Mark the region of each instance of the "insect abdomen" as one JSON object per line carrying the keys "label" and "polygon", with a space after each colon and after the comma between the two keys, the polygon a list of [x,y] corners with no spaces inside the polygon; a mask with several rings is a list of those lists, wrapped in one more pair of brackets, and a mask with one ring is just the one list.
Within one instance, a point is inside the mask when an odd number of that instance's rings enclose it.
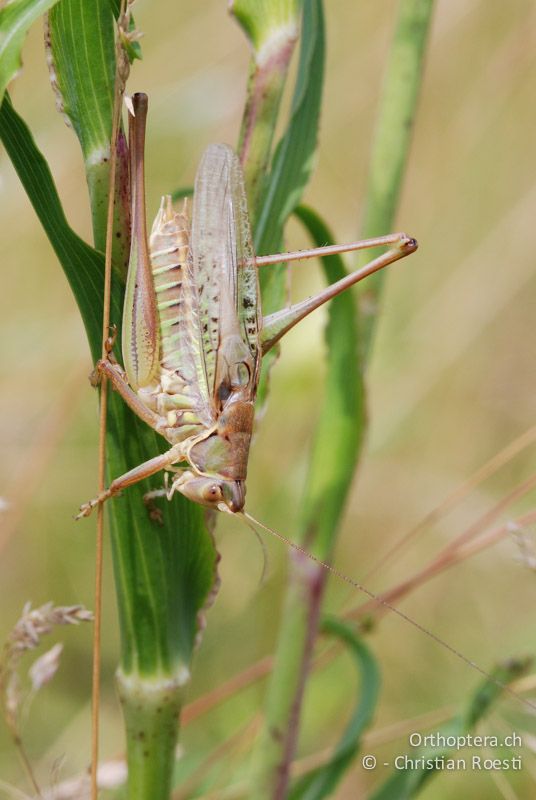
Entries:
{"label": "insect abdomen", "polygon": [[[201,352],[198,313],[198,299],[190,261],[190,246],[189,221],[186,213],[174,213],[170,197],[164,197],[153,226],[150,239],[150,255],[160,334],[160,391],[156,401],[157,411],[162,414],[174,409],[188,409],[196,413],[200,423],[210,424],[211,419],[205,419],[208,402],[205,371]],[[177,418],[177,426],[183,425],[181,414]]]}
{"label": "insect abdomen", "polygon": [[180,351],[189,317],[193,314],[187,296],[187,280],[186,276],[189,244],[189,227],[187,217],[183,214],[177,214],[172,210],[170,198],[165,198],[154,224],[150,239],[150,253],[160,330],[160,352],[161,366],[168,369],[176,369],[181,366]]}

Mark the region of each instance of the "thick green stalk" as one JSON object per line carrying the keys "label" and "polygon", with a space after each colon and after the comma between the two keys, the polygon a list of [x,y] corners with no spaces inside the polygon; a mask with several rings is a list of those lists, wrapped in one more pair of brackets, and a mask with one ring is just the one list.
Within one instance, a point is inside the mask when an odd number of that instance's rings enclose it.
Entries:
{"label": "thick green stalk", "polygon": [[[350,295],[333,300],[327,334],[329,353],[327,388],[318,428],[315,437],[302,509],[301,543],[322,560],[329,560],[333,551],[341,516],[360,452],[366,428],[364,381],[365,362],[358,352],[359,339],[355,328],[356,315],[352,311],[350,327],[345,324],[345,307],[341,303],[354,301]],[[275,663],[268,690],[265,725],[256,754],[253,797],[281,800],[287,795],[290,767],[297,741],[301,704],[317,629],[326,574],[318,566],[293,555]],[[398,20],[382,96],[376,137],[374,141],[363,235],[368,236],[389,232],[399,198],[404,169],[408,158],[411,132],[422,75],[423,56],[433,4],[432,0],[401,0]],[[373,312],[365,320],[363,337],[368,345],[376,318]],[[376,280],[367,301],[377,300],[382,280],[374,276],[365,283],[367,291],[371,280]],[[302,218],[314,235],[327,235],[318,225],[318,220]],[[351,373],[352,364],[355,368],[353,381]],[[330,283],[334,277],[328,272]]]}
{"label": "thick green stalk", "polygon": [[127,676],[119,669],[117,676],[118,691],[123,707],[126,730],[129,769],[128,778],[128,800],[146,800],[150,798],[169,798],[171,787],[172,768],[175,760],[175,747],[178,730],[178,723],[182,702],[183,685],[189,680],[188,672],[183,676],[182,687],[180,676],[174,679],[165,676],[159,680],[153,675],[149,678],[136,679],[132,674]]}
{"label": "thick green stalk", "polygon": [[[162,478],[157,478],[132,487],[117,501],[110,505],[110,528],[121,637],[120,667],[117,672],[117,685],[125,719],[128,768],[128,800],[167,800],[170,792],[181,708],[201,613],[215,578],[215,555],[212,540],[205,528],[202,510],[182,497],[159,503],[160,521],[151,521],[143,500],[144,493],[161,485]],[[120,398],[114,393],[110,395],[108,450],[110,476],[120,474],[130,465],[134,465],[165,448],[165,442],[126,409]]]}
{"label": "thick green stalk", "polygon": [[[179,496],[171,502],[157,500],[158,508],[148,509],[143,501],[146,492],[163,486],[163,475],[157,475],[108,502],[121,636],[121,652],[118,683],[126,721],[129,775],[127,796],[132,800],[165,800],[169,797],[180,708],[203,609],[214,586],[216,557],[213,542],[206,528],[202,509]],[[48,42],[53,61],[55,89],[61,92],[62,106],[80,140],[87,170],[96,246],[101,245],[106,219],[113,92],[108,91],[115,72],[114,21],[109,0],[59,0],[49,19]],[[103,280],[103,256],[80,240],[68,225],[49,170],[30,133],[6,97],[0,109],[0,135],[72,287],[84,321],[93,358],[101,356]],[[114,391],[109,398],[107,445],[109,479],[126,472],[169,446],[133,414]],[[112,283],[111,322],[120,327],[124,289],[124,272],[117,262]],[[114,239],[125,241],[124,215],[115,218]],[[89,536],[91,524],[80,523]]]}

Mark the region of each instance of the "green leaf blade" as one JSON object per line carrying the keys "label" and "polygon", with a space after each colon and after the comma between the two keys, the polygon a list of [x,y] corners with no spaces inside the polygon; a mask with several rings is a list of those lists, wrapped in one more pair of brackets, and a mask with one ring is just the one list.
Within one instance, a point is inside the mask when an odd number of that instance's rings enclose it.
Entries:
{"label": "green leaf blade", "polygon": [[[261,211],[255,225],[255,237],[256,251],[259,255],[276,251],[281,246],[284,224],[297,206],[313,171],[317,139],[324,76],[325,42],[324,19],[322,5],[318,0],[306,0],[303,13],[303,24],[297,77],[289,120],[286,131],[276,148],[262,197]],[[261,274],[261,284],[270,285],[271,268]],[[269,312],[275,310],[267,297],[267,306],[265,310]]]}
{"label": "green leaf blade", "polygon": [[[363,377],[359,362],[357,314],[354,292],[346,290],[330,302],[325,337],[327,348],[327,371],[324,394],[313,442],[304,496],[302,501],[301,540],[322,560],[329,560],[332,553],[345,503],[364,439],[366,417]],[[297,217],[307,230],[315,246],[334,243],[332,232],[318,214],[308,207],[300,206],[294,211]],[[341,257],[336,255],[320,259],[327,283],[331,284],[347,274]]]}
{"label": "green leaf blade", "polygon": [[5,92],[10,81],[18,74],[22,67],[22,59],[21,52],[27,34],[31,26],[59,0],[12,0],[0,8],[0,103],[2,102]]}
{"label": "green leaf blade", "polygon": [[[114,97],[115,63],[115,35],[113,10],[109,0],[60,0],[48,15],[46,42],[51,68],[51,80],[59,106],[77,135],[81,146],[89,191],[95,246],[100,250],[105,251],[107,202],[109,186],[110,146]],[[113,261],[118,271],[124,270],[128,262],[129,245],[128,162],[126,143],[121,131],[118,143],[116,202],[114,225]]]}
{"label": "green leaf blade", "polygon": [[[260,255],[280,251],[282,247],[284,227],[288,218],[300,202],[304,190],[312,174],[317,141],[324,73],[325,49],[325,35],[323,10],[321,0],[306,0],[303,11],[303,22],[297,78],[293,98],[290,117],[285,133],[276,147],[270,172],[265,182],[261,198],[260,209],[254,228],[254,241],[256,253]],[[286,266],[282,265],[260,269],[260,283],[264,315],[282,307],[285,301]],[[268,374],[278,354],[277,346],[264,358],[259,394],[259,405],[266,401]]]}
{"label": "green leaf blade", "polygon": [[97,162],[110,155],[109,146],[112,122],[115,62],[115,51],[113,29],[113,16],[110,3],[99,0],[61,0],[49,14],[49,45],[53,61],[56,85],[63,112],[69,119],[79,139],[85,161]]}
{"label": "green leaf blade", "polygon": [[[0,108],[0,137],[57,256],[63,266],[79,307],[89,339],[93,358],[98,359],[101,351],[100,339],[102,328],[102,301],[96,302],[96,298],[102,296],[103,286],[104,256],[85,243],[68,225],[48,164],[38,149],[27,126],[14,109],[7,94]],[[112,315],[120,318],[121,308],[116,301],[112,307]]]}

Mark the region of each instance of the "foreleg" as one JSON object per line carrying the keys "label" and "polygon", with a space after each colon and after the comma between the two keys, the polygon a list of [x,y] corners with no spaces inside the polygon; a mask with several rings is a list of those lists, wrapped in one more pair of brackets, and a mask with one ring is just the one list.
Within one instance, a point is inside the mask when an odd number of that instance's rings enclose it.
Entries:
{"label": "foreleg", "polygon": [[124,489],[144,479],[149,477],[159,471],[184,458],[184,454],[180,446],[176,445],[165,453],[155,457],[141,464],[117,478],[113,480],[109,487],[103,491],[96,497],[81,506],[80,511],[76,518],[79,519],[90,514],[93,508]]}

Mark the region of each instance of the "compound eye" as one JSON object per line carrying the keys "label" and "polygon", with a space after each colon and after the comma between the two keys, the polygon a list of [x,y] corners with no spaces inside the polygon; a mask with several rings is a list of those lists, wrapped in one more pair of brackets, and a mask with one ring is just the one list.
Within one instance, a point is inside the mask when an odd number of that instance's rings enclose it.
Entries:
{"label": "compound eye", "polygon": [[218,484],[210,484],[205,490],[204,494],[207,501],[218,502],[222,500],[223,496],[221,488]]}

